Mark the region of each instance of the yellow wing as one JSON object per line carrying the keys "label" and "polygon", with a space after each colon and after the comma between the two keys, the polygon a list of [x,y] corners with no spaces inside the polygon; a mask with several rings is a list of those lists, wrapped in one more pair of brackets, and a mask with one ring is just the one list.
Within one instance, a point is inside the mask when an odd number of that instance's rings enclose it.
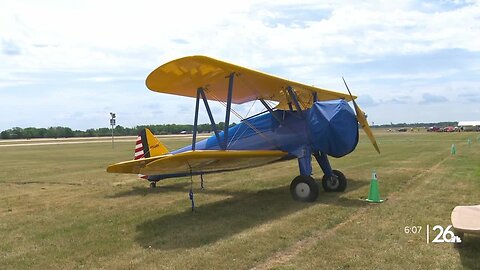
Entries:
{"label": "yellow wing", "polygon": [[146,84],[149,89],[153,91],[196,98],[198,88],[204,88],[208,99],[226,102],[227,98],[228,81],[228,77],[231,73],[235,73],[234,81],[232,102],[238,104],[259,99],[271,100],[279,102],[278,108],[285,109],[290,99],[286,90],[288,86],[292,87],[298,97],[300,104],[305,108],[311,107],[313,100],[313,93],[316,92],[318,100],[325,100],[344,99],[348,101],[352,100],[350,95],[319,88],[288,80],[257,71],[232,64],[204,56],[190,56],[171,61],[159,67],[149,74],[146,80]]}
{"label": "yellow wing", "polygon": [[275,150],[199,150],[195,151],[191,151],[175,154],[169,154],[161,156],[123,162],[111,165],[107,168],[107,172],[114,173],[127,173],[151,175],[168,174],[176,174],[203,173],[220,171],[233,170],[264,165],[281,159],[289,154],[286,152]]}

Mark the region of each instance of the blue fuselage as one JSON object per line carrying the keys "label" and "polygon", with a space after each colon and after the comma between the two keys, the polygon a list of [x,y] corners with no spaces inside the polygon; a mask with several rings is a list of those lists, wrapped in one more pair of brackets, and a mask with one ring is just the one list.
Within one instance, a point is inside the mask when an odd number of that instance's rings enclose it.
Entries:
{"label": "blue fuselage", "polygon": [[[358,143],[358,123],[354,112],[345,100],[330,101],[315,102],[311,108],[301,112],[290,110],[276,110],[271,113],[267,112],[244,120],[228,130],[228,140],[224,140],[224,133],[220,131],[218,138],[214,135],[195,144],[195,150],[218,150],[225,149],[225,141],[227,150],[279,150],[290,153],[287,158],[299,158],[300,173],[308,175],[311,171],[311,154],[322,156],[322,169],[326,174],[330,174],[331,170],[328,164],[327,155],[335,157],[341,157],[353,151]],[[149,176],[149,180],[158,180],[166,178],[183,176],[187,174],[174,174],[170,175],[159,175]],[[192,150],[192,145],[170,152],[175,154]]]}
{"label": "blue fuselage", "polygon": [[[317,102],[309,109],[301,112],[295,111],[277,110],[272,113],[267,112],[245,120],[229,129],[228,133],[227,150],[281,150],[295,155],[297,150],[307,147],[311,153],[320,152],[336,157],[344,156],[354,150],[358,142],[358,123],[351,107],[343,99],[334,101]],[[195,150],[221,150],[224,142],[224,135],[221,131],[219,135],[220,143],[214,135],[195,144]],[[172,152],[173,154],[192,150],[192,146],[190,145]]]}

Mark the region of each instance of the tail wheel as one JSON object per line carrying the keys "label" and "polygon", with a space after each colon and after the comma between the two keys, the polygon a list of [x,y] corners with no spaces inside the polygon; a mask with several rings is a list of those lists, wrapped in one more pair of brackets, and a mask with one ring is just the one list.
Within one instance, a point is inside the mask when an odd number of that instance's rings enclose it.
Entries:
{"label": "tail wheel", "polygon": [[317,198],[319,193],[319,189],[318,185],[314,179],[310,176],[306,176],[300,175],[293,179],[290,186],[290,192],[293,199],[297,201],[306,202],[314,202]]}
{"label": "tail wheel", "polygon": [[347,180],[345,176],[341,171],[337,170],[333,170],[332,173],[333,173],[331,177],[327,177],[325,174],[322,179],[322,183],[323,189],[327,192],[341,192],[345,191],[347,184]]}

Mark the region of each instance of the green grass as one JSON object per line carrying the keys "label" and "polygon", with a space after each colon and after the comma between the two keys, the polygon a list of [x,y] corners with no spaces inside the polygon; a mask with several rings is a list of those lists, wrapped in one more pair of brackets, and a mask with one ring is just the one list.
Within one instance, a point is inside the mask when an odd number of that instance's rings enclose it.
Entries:
{"label": "green grass", "polygon": [[[155,190],[148,189],[148,183],[139,180],[133,175],[106,174],[105,169],[108,164],[133,158],[134,139],[128,142],[117,142],[114,149],[107,143],[1,147],[0,194],[0,268],[10,269],[41,268],[55,269],[100,268],[131,269],[247,269],[251,268],[298,269],[479,269],[480,237],[467,234],[462,249],[454,249],[451,244],[426,244],[425,225],[450,225],[450,211],[457,205],[480,204],[480,145],[475,141],[476,133],[429,134],[428,133],[381,133],[376,135],[383,154],[377,155],[363,135],[355,152],[341,159],[330,159],[333,167],[344,172],[349,180],[346,193],[321,193],[316,203],[297,203],[290,198],[289,183],[299,173],[295,160],[252,169],[205,176],[206,191],[200,190],[198,177],[194,177],[196,212],[192,214],[188,197],[190,177],[162,181]],[[360,199],[367,197],[372,168],[377,170],[381,196],[388,200],[381,204],[368,204]],[[161,139],[171,150],[189,143],[188,139]],[[423,226],[420,234],[404,234],[404,226]],[[452,142],[457,145],[457,156],[449,155]],[[322,179],[321,170],[314,164],[315,178]],[[472,138],[473,145],[467,146],[467,137]]]}

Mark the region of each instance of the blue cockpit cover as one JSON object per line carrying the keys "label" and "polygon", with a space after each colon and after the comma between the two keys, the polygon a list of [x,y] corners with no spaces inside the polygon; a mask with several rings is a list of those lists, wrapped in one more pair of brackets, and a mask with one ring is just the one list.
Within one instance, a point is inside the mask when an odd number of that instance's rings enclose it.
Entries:
{"label": "blue cockpit cover", "polygon": [[309,131],[314,148],[333,157],[341,157],[353,151],[357,145],[359,137],[358,130],[358,123],[354,111],[345,100],[335,100],[333,101],[327,101],[317,102],[308,110],[307,117],[307,122],[309,126]]}

